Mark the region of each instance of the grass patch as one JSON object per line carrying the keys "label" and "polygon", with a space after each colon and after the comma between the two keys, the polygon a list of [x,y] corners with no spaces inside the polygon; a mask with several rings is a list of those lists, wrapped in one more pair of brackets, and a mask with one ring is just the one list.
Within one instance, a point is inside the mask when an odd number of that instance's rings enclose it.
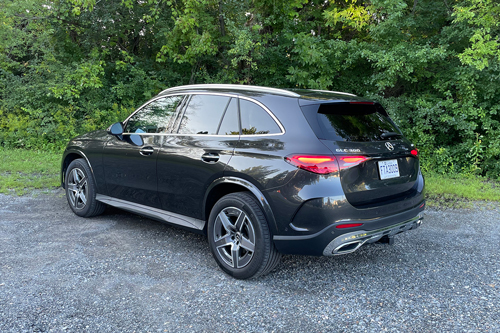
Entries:
{"label": "grass patch", "polygon": [[430,206],[445,207],[469,207],[471,201],[491,201],[500,202],[500,182],[480,177],[468,177],[460,176],[438,175],[430,174],[425,176],[427,198]]}
{"label": "grass patch", "polygon": [[51,189],[60,186],[59,172],[62,154],[58,152],[35,151],[18,149],[10,150],[0,148],[0,193],[22,195],[32,190],[41,189]]}

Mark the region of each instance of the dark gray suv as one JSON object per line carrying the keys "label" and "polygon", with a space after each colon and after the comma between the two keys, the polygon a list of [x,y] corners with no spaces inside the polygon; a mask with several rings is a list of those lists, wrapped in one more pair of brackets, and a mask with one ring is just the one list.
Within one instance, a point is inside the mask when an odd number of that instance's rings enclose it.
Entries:
{"label": "dark gray suv", "polygon": [[107,204],[208,235],[211,251],[219,266],[228,274],[243,279],[266,274],[278,264],[281,254],[323,255],[328,256],[351,253],[364,244],[380,241],[391,243],[394,235],[417,227],[422,223],[424,206],[424,181],[419,166],[418,151],[403,135],[380,104],[348,93],[310,90],[288,90],[251,86],[214,84],[184,86],[167,89],[143,105],[123,122],[113,124],[108,129],[80,135],[69,142],[63,156],[61,179],[71,209],[79,216],[90,217],[102,213]]}

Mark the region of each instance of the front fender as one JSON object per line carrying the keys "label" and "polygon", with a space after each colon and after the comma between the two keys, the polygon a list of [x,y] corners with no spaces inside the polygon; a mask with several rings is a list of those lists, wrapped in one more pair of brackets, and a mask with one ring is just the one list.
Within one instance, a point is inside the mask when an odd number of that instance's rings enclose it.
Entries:
{"label": "front fender", "polygon": [[67,149],[64,153],[61,162],[61,172],[60,176],[61,186],[63,188],[65,188],[65,175],[67,168],[72,161],[79,158],[84,158],[88,164],[91,170],[93,178],[95,179],[94,170],[87,156],[82,151],[75,149]]}

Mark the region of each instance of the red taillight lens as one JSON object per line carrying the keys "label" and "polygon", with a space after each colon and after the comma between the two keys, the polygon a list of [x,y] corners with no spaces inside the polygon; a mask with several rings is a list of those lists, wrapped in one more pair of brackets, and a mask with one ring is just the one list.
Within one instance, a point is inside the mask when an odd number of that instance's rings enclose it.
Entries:
{"label": "red taillight lens", "polygon": [[341,228],[339,229],[346,228],[350,228],[357,227],[363,225],[363,223],[353,223],[351,224],[345,224],[337,225],[336,228]]}
{"label": "red taillight lens", "polygon": [[287,162],[297,167],[314,173],[321,174],[327,174],[337,172],[339,167],[336,160],[334,156],[328,156],[306,155],[294,155],[284,158]]}
{"label": "red taillight lens", "polygon": [[340,156],[338,157],[339,161],[340,169],[344,169],[358,165],[368,160],[370,158],[363,156]]}
{"label": "red taillight lens", "polygon": [[418,155],[418,150],[417,149],[413,149],[409,152],[414,156],[417,157]]}

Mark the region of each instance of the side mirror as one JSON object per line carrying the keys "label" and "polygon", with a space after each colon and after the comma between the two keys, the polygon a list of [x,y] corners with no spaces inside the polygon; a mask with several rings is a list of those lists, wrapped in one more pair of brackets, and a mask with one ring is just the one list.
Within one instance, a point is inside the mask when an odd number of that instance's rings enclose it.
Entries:
{"label": "side mirror", "polygon": [[131,143],[137,146],[141,146],[145,143],[144,142],[141,136],[137,134],[131,134],[129,139]]}
{"label": "side mirror", "polygon": [[123,124],[120,122],[119,122],[112,124],[107,130],[108,134],[114,135],[117,136],[121,136],[123,133]]}

